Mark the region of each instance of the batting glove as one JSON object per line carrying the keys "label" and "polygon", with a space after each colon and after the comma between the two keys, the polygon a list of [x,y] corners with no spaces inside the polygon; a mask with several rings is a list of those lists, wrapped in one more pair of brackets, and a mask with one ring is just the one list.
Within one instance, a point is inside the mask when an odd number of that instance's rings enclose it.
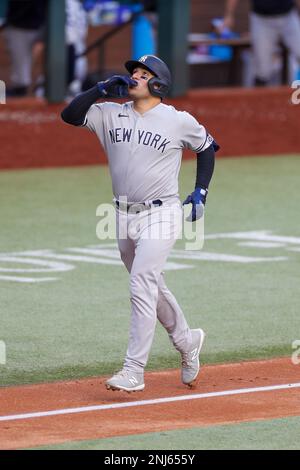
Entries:
{"label": "batting glove", "polygon": [[115,75],[110,78],[104,81],[98,82],[97,85],[102,97],[109,98],[124,98],[128,96],[128,90],[129,86],[137,86],[137,82],[128,76]]}
{"label": "batting glove", "polygon": [[199,219],[203,216],[204,212],[204,207],[206,200],[206,196],[208,192],[207,189],[199,188],[195,188],[195,190],[187,197],[183,203],[183,205],[190,204],[191,202],[192,206],[192,210],[190,214],[186,219],[186,221],[193,222]]}

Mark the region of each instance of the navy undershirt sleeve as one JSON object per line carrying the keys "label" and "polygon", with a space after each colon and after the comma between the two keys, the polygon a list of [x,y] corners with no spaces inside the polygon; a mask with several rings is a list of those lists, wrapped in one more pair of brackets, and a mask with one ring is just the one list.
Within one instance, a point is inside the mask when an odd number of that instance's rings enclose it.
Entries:
{"label": "navy undershirt sleeve", "polygon": [[101,98],[101,94],[99,90],[97,85],[87,91],[82,93],[75,97],[67,107],[63,110],[61,114],[61,118],[67,123],[76,126],[80,126],[84,124],[85,118],[88,111],[92,104]]}
{"label": "navy undershirt sleeve", "polygon": [[212,144],[207,148],[203,151],[197,153],[197,171],[196,182],[195,187],[199,187],[205,189],[209,188],[209,184],[213,174],[215,161],[215,154],[214,145]]}

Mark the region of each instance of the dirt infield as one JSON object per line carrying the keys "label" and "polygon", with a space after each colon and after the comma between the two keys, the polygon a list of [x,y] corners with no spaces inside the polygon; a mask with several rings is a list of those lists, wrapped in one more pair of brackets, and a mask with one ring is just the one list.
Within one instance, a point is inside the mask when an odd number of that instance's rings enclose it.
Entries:
{"label": "dirt infield", "polygon": [[[220,156],[269,155],[300,152],[300,135],[298,128],[300,113],[300,105],[293,105],[291,101],[292,89],[285,87],[264,89],[238,89],[192,90],[184,98],[167,100],[167,104],[173,104],[177,109],[189,111],[203,124],[216,139],[221,146]],[[66,166],[106,163],[106,158],[95,135],[88,135],[85,129],[75,129],[64,124],[59,117],[64,105],[47,105],[44,101],[32,99],[9,100],[6,105],[0,105],[0,136],[1,140],[0,169]],[[189,158],[193,154],[186,152],[183,158]]]}
{"label": "dirt infield", "polygon": [[18,449],[77,440],[84,440],[168,430],[180,429],[217,424],[234,423],[300,415],[299,386],[299,367],[292,364],[289,358],[220,365],[203,366],[196,389],[188,389],[181,384],[178,370],[174,370],[146,373],[146,391],[132,394],[107,391],[104,386],[105,377],[57,383],[5,388],[0,389],[1,414],[0,419],[0,449]]}

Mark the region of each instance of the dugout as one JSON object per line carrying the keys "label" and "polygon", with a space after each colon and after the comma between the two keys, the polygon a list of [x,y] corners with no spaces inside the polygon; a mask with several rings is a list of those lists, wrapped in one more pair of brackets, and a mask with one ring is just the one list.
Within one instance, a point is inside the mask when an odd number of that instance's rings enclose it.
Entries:
{"label": "dugout", "polygon": [[[230,63],[189,63],[184,73],[185,60],[192,46],[186,35],[200,32],[204,34],[208,33],[211,27],[211,18],[223,15],[223,3],[218,0],[175,0],[171,2],[174,8],[170,10],[170,0],[157,0],[160,17],[158,53],[169,62],[177,77],[175,95],[182,94],[188,87],[226,86],[235,84],[230,75]],[[109,37],[102,48],[96,48],[88,54],[88,60],[89,72],[98,71],[100,65],[107,73],[123,71],[121,65],[127,58],[131,56],[132,24],[128,25]],[[63,14],[63,0],[49,0],[51,13],[55,20],[55,27],[50,25],[48,37],[48,58],[46,62],[47,75],[50,80],[50,92],[48,86],[48,93],[62,95],[60,80],[63,80],[62,64],[65,60],[64,51],[60,46],[62,39],[62,25],[64,21]],[[10,64],[2,29],[0,33],[0,61],[1,79],[9,85],[9,68]],[[245,32],[248,28],[248,0],[240,2],[237,18],[237,32]],[[89,26],[87,45],[95,42],[97,38],[107,34],[113,27],[108,25]],[[34,65],[33,77],[36,78],[43,64],[39,63]],[[0,17],[4,15],[6,0],[1,1]],[[180,39],[186,37],[186,42]],[[99,64],[102,59],[103,63]]]}

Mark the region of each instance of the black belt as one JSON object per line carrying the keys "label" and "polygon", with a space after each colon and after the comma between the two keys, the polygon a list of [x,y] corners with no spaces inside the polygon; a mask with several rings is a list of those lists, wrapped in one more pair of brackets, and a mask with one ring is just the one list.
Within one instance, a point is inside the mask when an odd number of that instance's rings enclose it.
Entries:
{"label": "black belt", "polygon": [[[116,205],[119,209],[121,207],[122,210],[126,210],[128,213],[130,210],[134,210],[134,207],[136,207],[136,213],[138,213],[143,210],[145,210],[148,206],[149,205],[145,202],[133,203],[129,204],[121,202],[120,203],[117,199],[116,201]],[[150,206],[158,207],[162,205],[163,203],[164,202],[159,199],[151,201]]]}

